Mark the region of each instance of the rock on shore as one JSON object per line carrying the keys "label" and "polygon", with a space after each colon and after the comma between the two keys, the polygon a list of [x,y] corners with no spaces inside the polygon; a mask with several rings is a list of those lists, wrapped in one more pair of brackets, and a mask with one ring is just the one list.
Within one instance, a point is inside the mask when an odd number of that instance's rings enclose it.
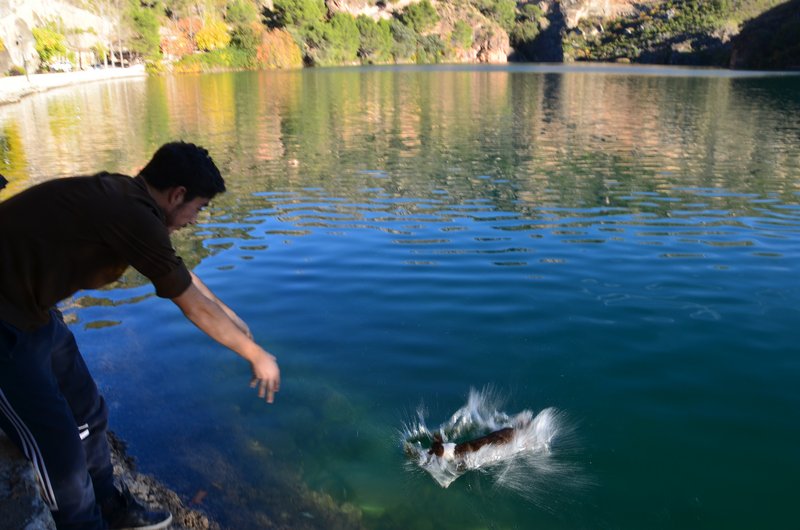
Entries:
{"label": "rock on shore", "polygon": [[[0,530],[55,530],[55,526],[49,510],[40,497],[33,467],[22,455],[7,437],[0,430],[0,514]],[[109,432],[116,480],[124,483],[137,498],[145,504],[155,508],[168,509],[173,515],[173,522],[171,526],[172,530],[220,530],[219,525],[201,512],[187,507],[177,494],[153,478],[136,472],[132,458],[126,454],[124,442]]]}

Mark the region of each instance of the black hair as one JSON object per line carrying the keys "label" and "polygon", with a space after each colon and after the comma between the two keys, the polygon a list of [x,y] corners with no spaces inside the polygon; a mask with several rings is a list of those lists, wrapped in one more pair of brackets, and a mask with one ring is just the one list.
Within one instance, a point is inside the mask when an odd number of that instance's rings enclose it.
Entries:
{"label": "black hair", "polygon": [[197,197],[201,197],[211,199],[217,194],[225,191],[225,184],[219,170],[209,155],[207,150],[194,144],[180,141],[167,143],[159,148],[145,167],[138,173],[149,185],[159,190],[164,190],[172,187],[183,186],[187,190],[183,201],[189,201]]}

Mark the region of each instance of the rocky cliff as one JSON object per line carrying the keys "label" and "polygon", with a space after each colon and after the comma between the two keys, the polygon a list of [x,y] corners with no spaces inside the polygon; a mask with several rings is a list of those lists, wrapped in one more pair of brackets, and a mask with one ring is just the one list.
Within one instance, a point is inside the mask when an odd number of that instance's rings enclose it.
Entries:
{"label": "rocky cliff", "polygon": [[35,50],[35,43],[32,32],[33,28],[43,26],[49,22],[55,23],[67,37],[68,43],[74,54],[77,65],[90,64],[95,60],[90,50],[98,43],[107,40],[112,27],[110,20],[102,18],[84,9],[75,6],[63,0],[0,0],[0,74],[7,72],[13,66],[23,67],[32,72],[39,68],[39,58]]}
{"label": "rocky cliff", "polygon": [[583,20],[589,18],[612,19],[633,14],[647,6],[663,2],[663,0],[641,0],[637,1],[623,0],[553,0],[539,3],[542,4],[557,4],[562,14],[567,28],[575,28]]}
{"label": "rocky cliff", "polygon": [[[455,2],[433,1],[432,4],[439,17],[438,22],[425,33],[429,35],[435,35],[445,42],[450,41],[456,22],[461,21],[466,22],[472,29],[472,45],[466,49],[459,49],[455,58],[461,62],[505,63],[511,51],[508,33],[499,24],[483,14],[469,1]],[[393,2],[366,0],[326,0],[326,6],[331,14],[342,12],[356,17],[364,15],[376,20],[384,19],[389,20],[400,14],[410,4],[417,3],[421,0],[400,0]]]}
{"label": "rocky cliff", "polygon": [[[627,8],[620,3],[616,15],[606,17],[599,14],[592,15],[578,5],[584,3],[561,0],[564,18],[572,16],[572,24],[564,23],[562,46],[565,61],[593,61],[691,65],[726,67],[730,64],[733,40],[748,20],[781,3],[781,0],[741,0],[734,2],[687,0],[680,2],[657,1],[632,3]],[[752,39],[749,45],[742,43],[739,57],[743,56],[746,47],[752,57],[769,56],[779,53],[779,49],[796,45],[800,36],[800,30],[788,24],[781,39]],[[785,16],[798,12],[797,4],[789,1],[780,11]]]}

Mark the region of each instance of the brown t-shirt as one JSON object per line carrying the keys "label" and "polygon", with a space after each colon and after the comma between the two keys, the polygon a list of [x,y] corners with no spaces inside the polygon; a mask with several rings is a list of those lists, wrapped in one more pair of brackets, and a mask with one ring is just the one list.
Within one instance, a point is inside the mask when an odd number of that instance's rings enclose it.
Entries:
{"label": "brown t-shirt", "polygon": [[176,255],[168,234],[163,213],[149,194],[142,179],[115,174],[101,173],[97,175],[57,179],[34,186],[0,203],[0,319],[22,329],[31,330],[49,321],[48,311],[57,303],[81,289],[97,288],[117,280],[129,265],[150,279],[159,297],[172,298],[183,293],[191,283],[191,277],[182,260]]}

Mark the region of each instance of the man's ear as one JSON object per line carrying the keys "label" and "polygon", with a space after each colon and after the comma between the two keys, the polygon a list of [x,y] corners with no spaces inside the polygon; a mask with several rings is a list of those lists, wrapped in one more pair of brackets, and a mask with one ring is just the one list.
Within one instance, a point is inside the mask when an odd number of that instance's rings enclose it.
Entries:
{"label": "man's ear", "polygon": [[167,193],[167,199],[169,206],[173,207],[181,205],[184,201],[187,189],[183,186],[170,187]]}

